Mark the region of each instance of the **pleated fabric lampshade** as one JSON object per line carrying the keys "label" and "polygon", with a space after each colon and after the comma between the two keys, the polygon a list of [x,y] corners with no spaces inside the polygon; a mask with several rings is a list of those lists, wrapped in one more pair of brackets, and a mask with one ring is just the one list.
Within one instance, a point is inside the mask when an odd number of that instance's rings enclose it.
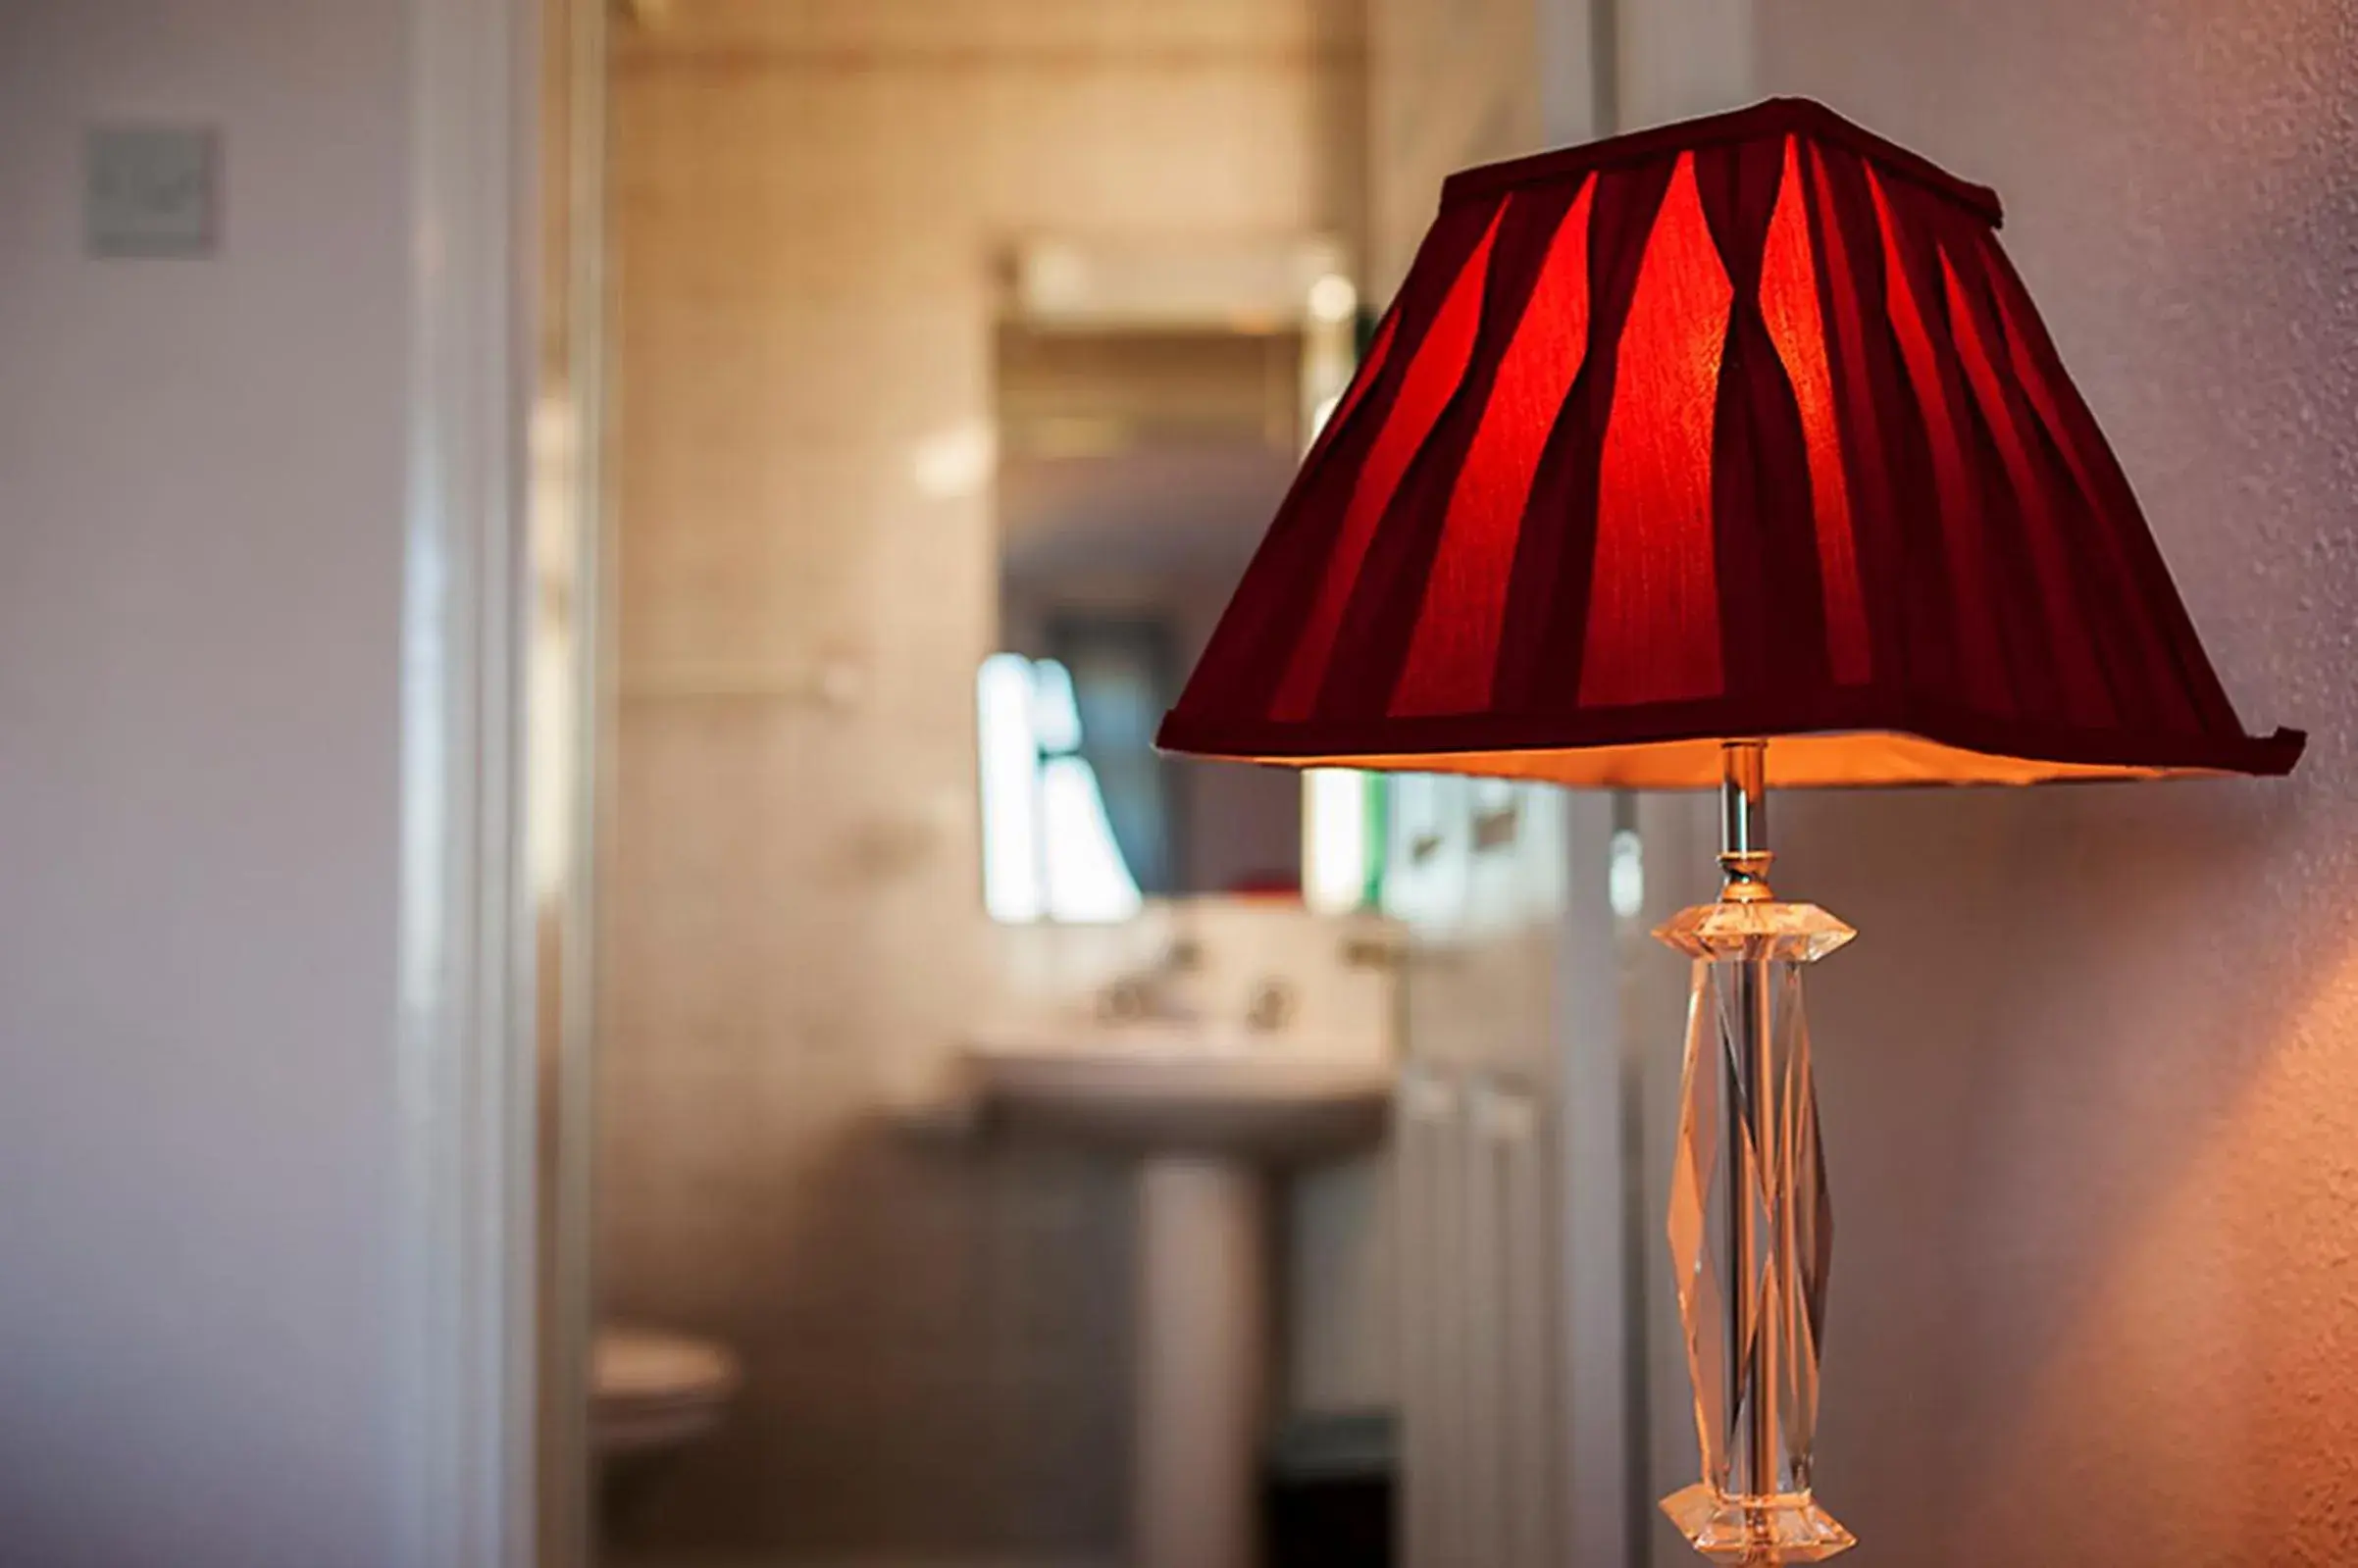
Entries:
{"label": "pleated fabric lampshade", "polygon": [[2288,770],[2302,747],[2298,733],[2247,736],[2208,661],[2128,484],[1998,242],[1999,199],[1809,101],[1774,100],[1739,112],[1459,174],[1363,365],[1323,430],[1159,738],[1170,750],[1262,761],[1418,768],[1655,788],[1719,784],[1721,737],[1769,737],[1770,785],[1986,783]]}
{"label": "pleated fabric lampshade", "polygon": [[1657,931],[1693,968],[1667,1229],[1696,1417],[1700,1477],[1662,1504],[1699,1553],[1729,1566],[1820,1562],[1856,1542],[1817,1498],[1815,1438],[1832,1224],[1801,975],[1856,934],[1823,908],[1778,899],[1769,886],[1766,806],[1770,785],[2008,783],[2289,771],[2304,744],[2296,732],[2248,736],[2217,680],[2126,480],[1997,240],[1999,200],[1812,103],[1778,102],[1457,176],[1365,363],[1319,438],[1159,738],[1169,749],[1258,761],[1462,772],[1631,787],[1719,786],[1722,889]]}

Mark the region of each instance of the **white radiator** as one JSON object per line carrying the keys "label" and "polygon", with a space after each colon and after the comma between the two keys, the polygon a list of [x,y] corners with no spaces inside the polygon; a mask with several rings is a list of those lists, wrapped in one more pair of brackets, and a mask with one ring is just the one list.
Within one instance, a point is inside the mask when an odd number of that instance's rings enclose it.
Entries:
{"label": "white radiator", "polygon": [[1394,1138],[1404,1568],[1644,1568],[1660,1536],[1653,1506],[1659,1448],[1689,1428],[1662,1243],[1654,1129],[1674,1126],[1676,998],[1664,993],[1684,972],[1645,940],[1660,895],[1615,914],[1607,895],[1614,835],[1644,818],[1648,846],[1683,870],[1688,806],[1668,801],[1633,809],[1603,798],[1426,779],[1399,795],[1392,843],[1404,874],[1387,885],[1387,905],[1411,933],[1401,999],[1405,1055]]}
{"label": "white radiator", "polygon": [[1545,1107],[1537,1094],[1491,1075],[1411,1068],[1402,1082],[1397,1140],[1405,1290],[1402,1310],[1405,1560],[1409,1568],[1558,1568],[1559,1444],[1556,1266],[1547,1190],[1552,1167]]}

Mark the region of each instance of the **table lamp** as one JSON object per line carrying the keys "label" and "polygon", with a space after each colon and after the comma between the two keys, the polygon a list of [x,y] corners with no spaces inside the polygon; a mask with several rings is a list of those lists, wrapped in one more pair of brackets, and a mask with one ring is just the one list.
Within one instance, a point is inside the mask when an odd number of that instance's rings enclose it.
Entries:
{"label": "table lamp", "polygon": [[2287,773],[2304,736],[2246,734],[2211,666],[2121,469],[1997,241],[1998,197],[1806,100],[1771,100],[1751,108],[1455,175],[1394,305],[1305,464],[1158,738],[1169,751],[1275,764],[1466,773],[1622,788],[1719,788],[1723,836],[1719,898],[1677,915],[1656,935],[1694,960],[1669,1231],[1701,1451],[1701,1480],[1663,1504],[1699,1552],[1723,1563],[1816,1562],[1855,1543],[1813,1497],[1813,1458],[1830,1228],[1800,974],[1854,934],[1826,911],[1772,895],[1764,805],[1769,787],[2005,784]]}

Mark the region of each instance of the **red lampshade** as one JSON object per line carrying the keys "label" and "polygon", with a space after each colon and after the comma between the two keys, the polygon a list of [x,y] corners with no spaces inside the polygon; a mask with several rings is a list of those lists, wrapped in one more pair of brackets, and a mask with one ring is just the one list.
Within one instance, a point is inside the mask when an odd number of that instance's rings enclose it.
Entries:
{"label": "red lampshade", "polygon": [[1717,784],[1721,738],[1766,736],[1773,785],[1982,783],[2289,771],[2302,735],[2247,736],[2211,667],[2124,476],[1996,239],[1999,199],[1807,101],[1775,100],[1737,112],[1460,174],[1362,366],[1302,471],[1159,738],[1171,750],[1272,762],[1415,768],[1643,787]]}

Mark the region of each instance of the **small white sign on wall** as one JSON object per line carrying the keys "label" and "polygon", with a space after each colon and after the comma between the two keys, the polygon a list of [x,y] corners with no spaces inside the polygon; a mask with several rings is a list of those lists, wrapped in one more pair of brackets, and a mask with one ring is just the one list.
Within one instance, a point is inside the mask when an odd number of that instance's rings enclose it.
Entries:
{"label": "small white sign on wall", "polygon": [[85,142],[85,243],[92,257],[199,257],[213,254],[220,242],[222,166],[220,133],[208,127],[150,125],[113,125],[90,127]]}

